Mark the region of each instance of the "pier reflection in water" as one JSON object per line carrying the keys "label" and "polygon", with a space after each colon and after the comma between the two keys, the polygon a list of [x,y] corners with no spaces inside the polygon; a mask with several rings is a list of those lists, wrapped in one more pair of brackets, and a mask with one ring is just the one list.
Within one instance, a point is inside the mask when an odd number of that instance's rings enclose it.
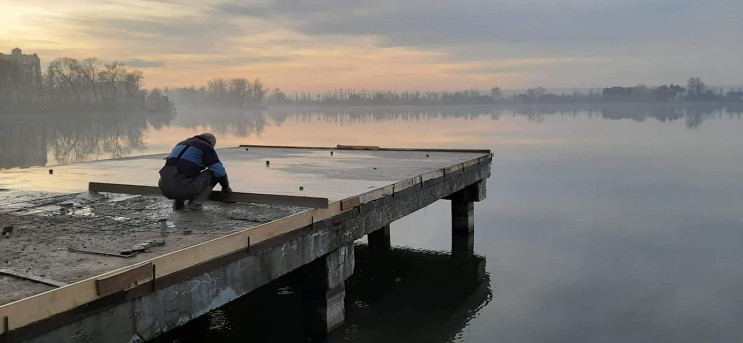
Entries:
{"label": "pier reflection in water", "polygon": [[[356,245],[356,267],[353,275],[346,283],[346,323],[325,338],[330,342],[444,342],[456,339],[467,325],[492,298],[489,275],[485,274],[485,258],[476,255],[454,258],[451,254],[432,251],[394,248],[383,254],[370,251],[366,245]],[[220,341],[233,342],[249,340],[253,342],[306,342],[310,336],[304,332],[302,320],[301,274],[292,273],[275,282],[194,321],[159,338],[154,342],[193,342]]]}

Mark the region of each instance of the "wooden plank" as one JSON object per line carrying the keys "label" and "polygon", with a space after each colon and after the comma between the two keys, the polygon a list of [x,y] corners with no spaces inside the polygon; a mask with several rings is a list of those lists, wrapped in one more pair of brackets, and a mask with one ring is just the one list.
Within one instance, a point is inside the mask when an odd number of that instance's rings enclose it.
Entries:
{"label": "wooden plank", "polygon": [[[239,202],[256,203],[271,204],[293,206],[313,208],[321,208],[325,209],[329,207],[329,202],[328,198],[300,196],[296,196],[273,194],[245,193],[234,192],[224,199],[228,201]],[[222,192],[213,192],[209,199],[219,200],[223,200]]]}
{"label": "wooden plank", "polygon": [[340,150],[380,150],[379,146],[364,146],[346,145],[342,145],[338,144],[336,148]]}
{"label": "wooden plank", "polygon": [[388,185],[363,194],[359,196],[361,204],[364,204],[369,202],[375,200],[382,198],[385,196],[392,195],[394,192],[394,185]]}
{"label": "wooden plank", "polygon": [[412,177],[414,178],[407,179],[393,184],[393,193],[396,193],[419,184],[421,182],[421,178],[419,177]]}
{"label": "wooden plank", "polygon": [[459,164],[453,165],[445,168],[443,169],[444,173],[445,176],[456,173],[462,170],[462,165],[461,163]]}
{"label": "wooden plank", "polygon": [[357,195],[356,197],[346,198],[348,199],[341,200],[341,209],[344,210],[352,209],[353,208],[361,205],[361,203],[360,199]]}
{"label": "wooden plank", "polygon": [[334,147],[322,147],[300,146],[288,146],[266,145],[252,145],[242,144],[238,147],[245,148],[256,148],[279,149],[303,149],[320,150],[337,149]]}
{"label": "wooden plank", "polygon": [[31,274],[12,270],[8,269],[0,269],[0,274],[6,275],[43,284],[55,287],[62,287],[67,285],[67,283],[50,279],[48,278]]}
{"label": "wooden plank", "polygon": [[[233,192],[226,200],[221,192],[212,192],[209,199],[225,201],[255,203],[271,204],[302,207],[317,208],[328,208],[329,200],[325,198],[301,196],[297,196],[273,194],[249,193]],[[105,192],[144,195],[163,195],[158,187],[150,186],[105,183],[89,182],[89,191],[98,192]]]}
{"label": "wooden plank", "polygon": [[162,194],[158,187],[125,184],[103,183],[93,182],[89,182],[88,190],[91,192],[102,192],[119,193],[139,195],[162,195]]}
{"label": "wooden plank", "polygon": [[11,318],[9,329],[12,330],[49,317],[53,315],[68,311],[85,304],[100,298],[97,294],[96,279],[116,274],[131,268],[131,265],[91,278],[80,281],[75,283],[26,298],[0,306],[0,317],[6,316]]}
{"label": "wooden plank", "polygon": [[463,169],[466,168],[479,164],[479,158],[475,159],[474,159],[467,161],[466,161],[462,163],[462,167]]}
{"label": "wooden plank", "polygon": [[421,182],[424,183],[429,180],[434,179],[441,177],[445,176],[444,175],[443,169],[439,169],[441,170],[437,170],[425,173],[420,176],[421,178]]}
{"label": "wooden plank", "polygon": [[104,296],[126,290],[137,285],[141,282],[146,282],[152,280],[152,276],[153,264],[150,262],[113,275],[102,277],[96,279],[97,296]]}
{"label": "wooden plank", "polygon": [[489,154],[491,151],[487,149],[457,149],[435,148],[428,148],[430,149],[422,148],[380,148],[380,150],[391,151],[411,151],[434,152],[441,152],[464,153],[478,153]]}
{"label": "wooden plank", "polygon": [[[492,152],[488,149],[457,149],[435,148],[385,148],[377,147],[373,150],[392,151],[409,151],[432,152],[445,152],[468,153],[476,153],[489,154]],[[322,147],[300,146],[288,146],[266,145],[258,145],[242,144],[238,147],[257,148],[264,148],[287,149],[301,149],[324,150],[340,149],[339,146],[348,146],[346,145],[339,145],[335,147]]]}

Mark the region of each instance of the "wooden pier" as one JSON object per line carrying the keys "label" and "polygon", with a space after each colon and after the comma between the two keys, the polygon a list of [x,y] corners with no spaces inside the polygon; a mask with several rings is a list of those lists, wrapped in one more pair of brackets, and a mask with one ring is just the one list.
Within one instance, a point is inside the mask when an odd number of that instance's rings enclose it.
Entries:
{"label": "wooden pier", "polygon": [[315,330],[328,332],[344,322],[345,280],[354,272],[354,241],[369,234],[369,250],[382,252],[389,248],[389,224],[442,198],[452,201],[452,253],[459,258],[472,256],[474,240],[473,203],[485,199],[485,179],[489,177],[492,155],[488,150],[392,149],[365,146],[309,147],[245,146],[217,150],[230,175],[237,203],[208,202],[202,212],[172,211],[171,202],[156,193],[157,172],[163,163],[164,154],[73,164],[56,167],[7,171],[0,174],[0,225],[14,227],[12,236],[0,238],[0,250],[7,260],[5,268],[28,277],[0,274],[0,287],[14,290],[0,295],[0,318],[4,320],[0,342],[73,341],[81,335],[97,341],[125,342],[151,339],[254,290],[296,269],[308,274],[306,289],[314,290],[307,321]]}

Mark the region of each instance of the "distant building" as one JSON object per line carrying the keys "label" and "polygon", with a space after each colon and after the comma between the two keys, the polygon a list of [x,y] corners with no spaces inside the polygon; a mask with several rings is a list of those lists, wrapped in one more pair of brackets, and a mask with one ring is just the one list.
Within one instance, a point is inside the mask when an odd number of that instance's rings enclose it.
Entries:
{"label": "distant building", "polygon": [[33,83],[39,83],[41,79],[40,60],[37,54],[30,55],[22,54],[22,49],[16,48],[11,51],[11,55],[0,53],[0,61],[7,61],[16,66],[25,80],[27,80]]}

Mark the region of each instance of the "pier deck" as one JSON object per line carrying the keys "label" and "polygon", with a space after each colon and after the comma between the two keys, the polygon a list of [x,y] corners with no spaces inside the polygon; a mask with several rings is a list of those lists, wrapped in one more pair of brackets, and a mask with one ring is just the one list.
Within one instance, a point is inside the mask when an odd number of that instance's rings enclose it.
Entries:
{"label": "pier deck", "polygon": [[[329,303],[353,268],[352,242],[366,234],[389,235],[388,223],[447,196],[459,205],[452,207],[454,231],[472,232],[471,203],[484,197],[484,179],[489,176],[491,156],[488,150],[467,150],[378,149],[369,147],[305,148],[243,146],[238,148],[217,149],[236,191],[329,199],[328,208],[312,208],[275,204],[208,202],[202,212],[173,211],[171,202],[162,196],[87,192],[89,182],[103,182],[154,187],[165,154],[0,172],[0,227],[13,227],[13,232],[0,238],[2,257],[0,268],[0,317],[5,325],[0,332],[8,341],[54,341],[82,330],[94,338],[127,341],[131,338],[150,339],[297,268],[334,260],[339,273],[325,264],[320,273],[326,276],[321,286],[335,292],[324,299]],[[132,325],[120,329],[104,331],[106,321],[129,320]],[[332,309],[325,305],[328,329],[338,324]],[[146,250],[124,256],[122,252],[141,250],[144,245]]]}

